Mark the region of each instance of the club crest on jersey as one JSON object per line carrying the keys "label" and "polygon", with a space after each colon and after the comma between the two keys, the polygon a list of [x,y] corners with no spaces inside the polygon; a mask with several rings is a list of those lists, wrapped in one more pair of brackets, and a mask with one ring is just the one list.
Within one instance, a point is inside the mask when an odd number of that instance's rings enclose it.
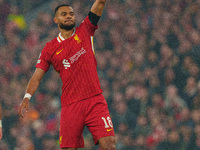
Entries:
{"label": "club crest on jersey", "polygon": [[81,40],[80,39],[77,34],[74,36],[74,38],[77,42],[78,44],[83,41]]}

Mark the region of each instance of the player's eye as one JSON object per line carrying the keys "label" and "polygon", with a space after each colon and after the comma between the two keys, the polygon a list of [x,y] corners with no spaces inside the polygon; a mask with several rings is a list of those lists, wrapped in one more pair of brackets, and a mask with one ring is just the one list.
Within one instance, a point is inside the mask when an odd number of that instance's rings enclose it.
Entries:
{"label": "player's eye", "polygon": [[70,15],[73,16],[74,14],[75,13],[71,12]]}
{"label": "player's eye", "polygon": [[68,13],[65,12],[62,12],[61,15],[64,16]]}

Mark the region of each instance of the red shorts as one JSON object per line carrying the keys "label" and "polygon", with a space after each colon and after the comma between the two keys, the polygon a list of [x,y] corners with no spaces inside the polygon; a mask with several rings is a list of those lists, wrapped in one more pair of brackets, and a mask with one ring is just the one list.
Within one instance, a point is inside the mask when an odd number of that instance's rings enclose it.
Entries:
{"label": "red shorts", "polygon": [[92,97],[88,99],[76,102],[64,107],[61,109],[60,130],[60,148],[65,148],[69,147],[74,148],[80,148],[84,147],[84,142],[82,133],[85,125],[87,126],[93,137],[94,143],[98,145],[98,140],[103,137],[110,136],[114,136],[114,131],[112,122],[109,114],[107,102],[105,101],[104,97],[101,93],[100,95]]}

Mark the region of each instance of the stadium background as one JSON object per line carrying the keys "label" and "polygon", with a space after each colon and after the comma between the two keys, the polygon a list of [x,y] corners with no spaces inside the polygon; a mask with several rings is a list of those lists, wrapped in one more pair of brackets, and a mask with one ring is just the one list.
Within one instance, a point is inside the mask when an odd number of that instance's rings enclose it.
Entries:
{"label": "stadium background", "polygon": [[[108,103],[113,122],[115,127],[116,137],[116,146],[117,150],[200,150],[200,65],[200,0],[108,0],[99,24],[99,28],[96,33],[94,38],[96,54],[96,58],[98,63],[98,72],[104,95]],[[75,12],[77,26],[86,17],[94,0],[0,0],[0,100],[2,105],[3,125],[3,138],[0,142],[0,150],[54,150],[59,149],[58,138],[60,108],[61,82],[57,73],[51,68],[42,81],[37,91],[30,101],[30,109],[25,118],[21,119],[17,112],[18,106],[23,98],[26,86],[34,71],[36,62],[39,55],[46,42],[57,36],[58,32],[57,26],[53,22],[53,10],[60,3],[67,3],[72,5]],[[84,132],[86,150],[97,150],[99,146],[94,146],[91,135],[86,129]]]}

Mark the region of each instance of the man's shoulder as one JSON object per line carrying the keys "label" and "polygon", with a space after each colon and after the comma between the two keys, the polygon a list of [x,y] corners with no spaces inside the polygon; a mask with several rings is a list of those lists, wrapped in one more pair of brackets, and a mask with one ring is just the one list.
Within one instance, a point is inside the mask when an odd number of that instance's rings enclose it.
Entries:
{"label": "man's shoulder", "polygon": [[50,47],[51,48],[56,47],[59,43],[57,39],[57,37],[55,38],[50,41],[46,42],[46,47]]}
{"label": "man's shoulder", "polygon": [[49,53],[53,52],[58,45],[59,43],[57,39],[58,38],[55,38],[50,41],[46,42],[46,44],[44,48],[43,47],[43,51],[47,52],[51,52]]}
{"label": "man's shoulder", "polygon": [[45,44],[49,46],[54,46],[59,44],[58,39],[57,41],[57,37],[55,38]]}
{"label": "man's shoulder", "polygon": [[81,24],[77,27],[81,27],[85,24],[89,23],[90,22],[88,16],[80,23]]}

